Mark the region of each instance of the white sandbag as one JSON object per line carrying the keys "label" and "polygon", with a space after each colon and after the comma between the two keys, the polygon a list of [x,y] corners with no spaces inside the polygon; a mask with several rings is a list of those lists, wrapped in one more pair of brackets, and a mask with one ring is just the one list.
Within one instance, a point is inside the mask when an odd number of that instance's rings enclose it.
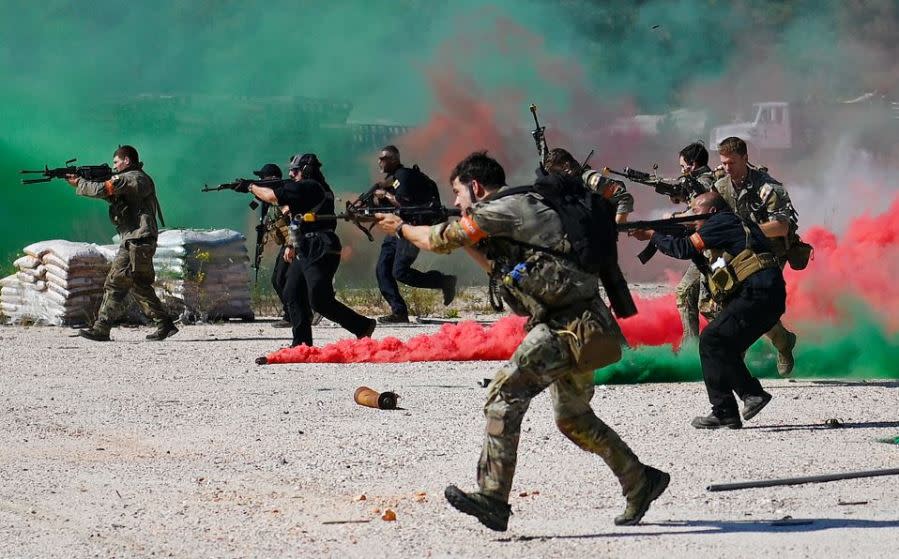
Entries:
{"label": "white sandbag", "polygon": [[66,311],[76,311],[80,309],[87,309],[91,307],[95,304],[99,305],[99,298],[86,296],[66,297],[57,293],[49,290],[46,295],[45,295],[49,301],[56,304]]}
{"label": "white sandbag", "polygon": [[105,260],[101,262],[94,258],[87,260],[81,260],[77,258],[68,261],[61,258],[53,253],[46,253],[41,260],[45,266],[63,270],[70,273],[86,274],[95,273],[104,273],[108,268],[108,264]]}
{"label": "white sandbag", "polygon": [[24,293],[24,288],[20,283],[15,285],[8,285],[10,286],[3,285],[0,289],[0,297],[5,296],[22,296]]}
{"label": "white sandbag", "polygon": [[17,268],[21,270],[32,268],[36,268],[41,263],[40,259],[34,256],[30,255],[26,255],[16,259],[12,264]]}
{"label": "white sandbag", "polygon": [[18,272],[32,278],[32,281],[38,281],[43,279],[45,275],[47,270],[45,266],[41,264],[35,268],[30,268],[22,269]]}
{"label": "white sandbag", "polygon": [[71,291],[75,289],[87,287],[102,287],[104,280],[102,279],[87,277],[81,277],[62,279],[52,274],[48,274],[46,277],[47,283],[52,283],[67,290]]}
{"label": "white sandbag", "polygon": [[25,300],[24,297],[17,295],[2,295],[0,298],[0,302],[9,305],[19,305],[24,304]]}
{"label": "white sandbag", "polygon": [[55,276],[58,280],[66,281],[71,278],[84,277],[98,279],[102,280],[108,274],[108,266],[101,267],[64,269],[52,264],[46,264],[47,275],[44,277]]}
{"label": "white sandbag", "polygon": [[58,285],[58,284],[52,282],[48,282],[47,285],[48,290],[57,293],[65,298],[72,297],[89,295],[102,294],[103,292],[103,286],[101,285],[94,286],[76,287],[71,289],[67,289]]}
{"label": "white sandbag", "polygon": [[41,259],[46,254],[52,252],[65,262],[69,262],[75,259],[82,263],[97,262],[101,263],[106,260],[105,256],[98,250],[98,246],[92,243],[85,243],[73,242],[62,240],[52,240],[39,242],[26,246],[23,250],[24,253]]}
{"label": "white sandbag", "polygon": [[47,282],[43,280],[40,280],[33,283],[24,283],[23,288],[28,292],[44,292],[47,288]]}
{"label": "white sandbag", "polygon": [[23,284],[32,284],[39,280],[32,276],[21,271],[16,273],[16,279]]}
{"label": "white sandbag", "polygon": [[21,283],[16,274],[12,274],[12,275],[0,278],[0,287],[20,287]]}
{"label": "white sandbag", "polygon": [[227,229],[203,230],[176,229],[163,231],[159,235],[157,244],[160,246],[179,246],[195,244],[199,244],[211,246],[222,246],[246,241],[246,237],[237,231]]}

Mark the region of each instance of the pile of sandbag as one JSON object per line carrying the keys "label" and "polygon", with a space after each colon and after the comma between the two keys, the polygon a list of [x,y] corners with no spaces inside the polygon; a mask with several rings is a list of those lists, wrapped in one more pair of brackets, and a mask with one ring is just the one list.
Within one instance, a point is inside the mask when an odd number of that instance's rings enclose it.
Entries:
{"label": "pile of sandbag", "polygon": [[109,262],[99,246],[89,243],[79,243],[62,240],[52,240],[31,244],[23,249],[24,255],[15,261],[16,273],[0,280],[0,307],[7,318],[15,323],[30,322],[43,324],[64,325],[89,324],[96,316],[103,293],[103,283],[109,268]]}
{"label": "pile of sandbag", "polygon": [[197,319],[212,320],[236,318],[253,321],[254,315],[251,306],[249,259],[245,244],[246,238],[239,232],[226,229],[204,231],[196,230],[168,230],[160,233],[154,263],[156,274],[156,290],[162,300],[185,319]]}

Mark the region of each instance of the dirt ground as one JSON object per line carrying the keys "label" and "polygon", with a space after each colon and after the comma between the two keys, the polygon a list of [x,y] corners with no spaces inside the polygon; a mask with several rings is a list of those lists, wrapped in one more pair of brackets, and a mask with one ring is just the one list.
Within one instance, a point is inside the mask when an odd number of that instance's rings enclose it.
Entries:
{"label": "dirt ground", "polygon": [[[63,328],[0,327],[2,373],[0,403],[0,557],[486,557],[890,557],[899,549],[899,476],[717,493],[705,491],[708,483],[899,467],[899,447],[875,439],[899,435],[899,382],[766,381],[775,400],[741,431],[698,432],[688,425],[692,416],[708,411],[703,387],[697,383],[599,387],[593,402],[598,415],[616,428],[644,462],[671,472],[672,484],[637,527],[619,529],[611,520],[625,505],[613,477],[598,457],[580,451],[556,431],[546,394],[536,397],[524,422],[509,532],[495,533],[447,506],[441,493],[448,483],[472,490],[483,430],[481,379],[494,375],[498,362],[256,366],[252,359],[288,343],[288,332],[260,322],[188,326],[165,343],[144,343],[148,328],[114,330],[112,343],[92,343]],[[352,394],[359,385],[398,392],[402,410],[382,411],[356,406]],[[375,337],[407,337],[438,328],[434,325],[378,329]],[[319,344],[346,336],[346,331],[325,325],[314,331]],[[826,428],[825,420],[839,418],[843,428]],[[381,520],[386,508],[396,512],[396,521]]]}

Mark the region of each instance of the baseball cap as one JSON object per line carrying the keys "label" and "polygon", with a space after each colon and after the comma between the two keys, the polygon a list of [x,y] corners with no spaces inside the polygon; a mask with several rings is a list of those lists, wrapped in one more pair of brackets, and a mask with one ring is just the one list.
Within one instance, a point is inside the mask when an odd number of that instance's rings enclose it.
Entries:
{"label": "baseball cap", "polygon": [[301,169],[308,165],[319,169],[322,165],[315,153],[307,153],[305,154],[297,154],[292,157],[289,163],[289,170]]}
{"label": "baseball cap", "polygon": [[261,169],[254,171],[253,170],[253,174],[260,178],[269,177],[273,176],[278,178],[282,178],[282,172],[279,166],[273,163],[268,163],[263,165]]}

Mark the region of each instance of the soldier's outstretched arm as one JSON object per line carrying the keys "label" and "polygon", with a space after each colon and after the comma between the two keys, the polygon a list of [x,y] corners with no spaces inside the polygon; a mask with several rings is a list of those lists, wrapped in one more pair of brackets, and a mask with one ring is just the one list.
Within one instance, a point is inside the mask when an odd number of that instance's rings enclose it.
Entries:
{"label": "soldier's outstretched arm", "polygon": [[267,187],[263,187],[253,184],[249,185],[249,192],[261,201],[274,205],[278,205],[278,200],[274,190]]}

